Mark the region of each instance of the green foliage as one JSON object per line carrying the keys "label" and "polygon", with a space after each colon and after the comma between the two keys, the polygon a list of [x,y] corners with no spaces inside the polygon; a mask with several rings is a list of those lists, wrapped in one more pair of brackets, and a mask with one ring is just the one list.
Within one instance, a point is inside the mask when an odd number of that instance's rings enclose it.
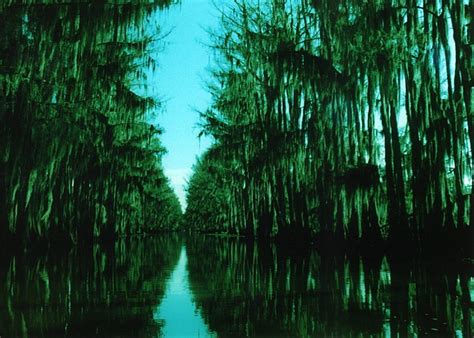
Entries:
{"label": "green foliage", "polygon": [[184,221],[187,229],[208,232],[225,232],[232,231],[228,223],[228,216],[225,211],[228,203],[227,199],[230,192],[225,190],[227,177],[230,173],[230,170],[224,166],[223,162],[214,162],[209,158],[212,158],[214,149],[212,148],[203,154],[194,167],[194,173],[188,185],[186,198],[189,202],[184,217]]}
{"label": "green foliage", "polygon": [[139,95],[130,88],[140,81],[150,63],[150,45],[160,32],[147,29],[144,21],[160,7],[168,5],[170,1],[164,0],[155,2],[55,2],[32,1],[19,5],[7,2],[0,7],[0,20],[3,24],[0,46],[0,231],[2,239],[14,237],[26,242],[37,239],[69,238],[73,241],[90,239],[94,237],[123,235],[176,227],[181,211],[176,197],[163,173],[161,157],[164,152],[159,139],[160,131],[148,123],[148,116],[159,105],[153,99]]}
{"label": "green foliage", "polygon": [[[441,8],[436,1],[429,1],[420,6],[413,0],[391,2],[381,1],[275,1],[256,2],[240,0],[231,9],[222,12],[222,31],[214,36],[218,68],[213,71],[214,82],[209,86],[214,98],[213,106],[202,115],[202,132],[214,137],[218,156],[207,160],[208,165],[230,167],[233,173],[220,187],[228,202],[225,208],[229,229],[241,233],[266,236],[319,233],[342,239],[376,242],[387,236],[392,240],[422,242],[426,239],[473,223],[472,181],[474,170],[471,159],[474,139],[474,129],[470,95],[472,82],[468,59],[471,50],[463,47],[469,41],[465,28],[469,25],[468,13],[473,7],[460,1],[446,1]],[[195,193],[187,199],[190,206],[199,194]]]}

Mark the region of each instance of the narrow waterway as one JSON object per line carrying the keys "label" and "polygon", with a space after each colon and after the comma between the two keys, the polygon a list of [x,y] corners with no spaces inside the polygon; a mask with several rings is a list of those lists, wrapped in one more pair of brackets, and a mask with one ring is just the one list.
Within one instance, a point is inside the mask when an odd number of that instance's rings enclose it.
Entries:
{"label": "narrow waterway", "polygon": [[161,303],[154,314],[154,319],[158,321],[162,326],[161,334],[165,337],[215,337],[216,335],[210,332],[208,328],[196,307],[193,301],[193,295],[189,283],[189,278],[187,268],[187,258],[186,249],[183,245],[181,249],[180,258],[168,282],[165,290],[165,294]]}
{"label": "narrow waterway", "polygon": [[95,246],[63,252],[21,254],[0,258],[0,337],[11,337],[262,337],[472,337],[473,318],[472,313],[473,286],[472,267],[469,262],[412,260],[403,262],[384,257],[363,258],[356,256],[320,256],[315,249],[306,251],[287,250],[272,244],[260,244],[236,239],[196,236],[182,238],[177,235],[117,241],[112,247]]}

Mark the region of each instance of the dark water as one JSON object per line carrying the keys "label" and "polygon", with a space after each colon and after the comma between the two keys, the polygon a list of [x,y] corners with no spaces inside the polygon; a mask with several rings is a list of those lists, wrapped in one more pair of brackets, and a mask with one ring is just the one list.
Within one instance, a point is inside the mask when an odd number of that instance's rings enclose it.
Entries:
{"label": "dark water", "polygon": [[396,263],[384,257],[368,260],[357,257],[322,257],[314,251],[296,255],[271,245],[259,246],[234,239],[221,239],[206,237],[180,238],[174,235],[158,238],[144,238],[117,242],[115,246],[105,248],[100,246],[58,254],[3,257],[0,266],[0,337],[7,337],[120,336],[169,337],[237,337],[248,336],[271,337],[399,337],[412,336],[471,337],[473,321],[471,308],[474,283],[469,273],[472,266],[450,262],[422,262]]}

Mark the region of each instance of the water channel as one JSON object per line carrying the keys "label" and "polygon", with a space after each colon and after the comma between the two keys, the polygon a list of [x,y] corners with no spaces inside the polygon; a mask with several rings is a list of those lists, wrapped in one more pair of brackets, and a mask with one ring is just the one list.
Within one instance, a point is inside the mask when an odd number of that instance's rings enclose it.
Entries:
{"label": "water channel", "polygon": [[262,245],[237,239],[197,236],[182,238],[176,235],[117,241],[113,247],[94,246],[87,249],[76,249],[63,253],[21,254],[0,258],[0,337],[132,337],[364,337],[431,336],[442,337],[471,337],[473,324],[472,305],[474,285],[469,263],[451,261],[441,262],[414,261],[399,262],[383,257],[367,259],[344,256],[321,256],[314,250],[304,253],[284,250],[274,245]]}

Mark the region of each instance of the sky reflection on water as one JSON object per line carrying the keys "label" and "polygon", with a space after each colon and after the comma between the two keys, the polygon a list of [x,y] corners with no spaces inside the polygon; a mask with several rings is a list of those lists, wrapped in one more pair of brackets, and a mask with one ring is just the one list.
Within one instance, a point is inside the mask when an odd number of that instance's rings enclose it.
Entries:
{"label": "sky reflection on water", "polygon": [[164,337],[215,337],[216,335],[210,332],[201,315],[194,304],[191,291],[189,285],[189,278],[187,268],[187,256],[185,247],[183,246],[181,251],[179,260],[167,284],[162,302],[154,314],[154,319],[163,324],[161,332]]}

